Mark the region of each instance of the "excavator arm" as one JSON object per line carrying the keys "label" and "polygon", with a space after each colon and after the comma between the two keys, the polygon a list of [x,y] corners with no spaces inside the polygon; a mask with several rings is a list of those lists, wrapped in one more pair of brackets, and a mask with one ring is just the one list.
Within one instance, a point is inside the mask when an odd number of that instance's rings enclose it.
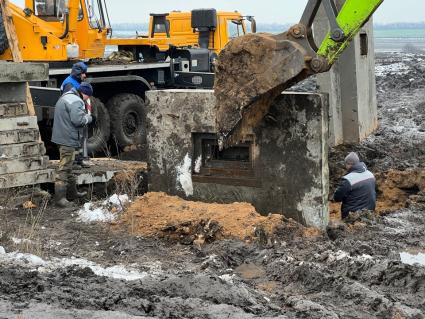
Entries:
{"label": "excavator arm", "polygon": [[[286,32],[275,35],[264,33],[250,34],[232,40],[220,53],[217,64],[214,89],[216,98],[216,124],[220,137],[220,144],[224,147],[237,144],[250,139],[255,128],[268,112],[272,101],[284,90],[312,75],[328,71],[373,13],[384,0],[346,0],[339,12],[333,0],[309,0],[299,23],[293,26]],[[330,25],[329,33],[318,47],[313,39],[312,25],[321,4],[324,8]]]}

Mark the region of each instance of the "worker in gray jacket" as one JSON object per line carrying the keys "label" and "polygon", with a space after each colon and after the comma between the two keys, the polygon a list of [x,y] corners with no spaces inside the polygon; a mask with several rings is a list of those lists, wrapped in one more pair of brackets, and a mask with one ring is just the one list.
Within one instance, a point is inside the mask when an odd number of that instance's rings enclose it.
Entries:
{"label": "worker in gray jacket", "polygon": [[375,209],[376,199],[376,194],[375,187],[376,181],[374,176],[367,168],[365,164],[361,162],[357,154],[353,152],[350,152],[345,159],[345,163],[347,171],[347,174],[343,176],[334,194],[333,200],[337,202],[342,202],[341,210],[343,219],[348,218],[349,213],[359,211],[364,209],[373,210]]}
{"label": "worker in gray jacket", "polygon": [[54,118],[52,137],[52,142],[59,145],[60,161],[56,174],[55,185],[55,202],[57,206],[65,208],[72,205],[68,200],[84,197],[86,193],[77,192],[76,179],[72,172],[72,167],[75,157],[75,152],[81,147],[81,143],[84,127],[93,122],[97,119],[92,115],[87,114],[85,110],[85,101],[93,95],[93,90],[90,84],[83,82],[78,89],[74,88],[62,95],[56,104]]}

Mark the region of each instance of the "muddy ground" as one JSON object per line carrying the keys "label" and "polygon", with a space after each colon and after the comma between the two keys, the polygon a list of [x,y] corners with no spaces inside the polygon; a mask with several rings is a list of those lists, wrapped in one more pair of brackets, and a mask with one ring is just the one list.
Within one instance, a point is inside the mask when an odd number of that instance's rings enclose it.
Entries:
{"label": "muddy ground", "polygon": [[[347,150],[356,149],[380,179],[381,191],[391,189],[400,199],[397,204],[388,202],[380,216],[368,213],[354,215],[348,223],[321,234],[305,232],[301,226],[288,221],[280,226],[273,241],[255,240],[248,241],[224,239],[198,245],[188,245],[170,238],[142,237],[115,223],[81,223],[73,210],[58,210],[50,206],[29,210],[8,208],[8,200],[2,200],[0,235],[0,263],[0,318],[305,318],[423,318],[425,311],[425,264],[410,264],[409,257],[419,261],[425,251],[425,197],[421,176],[425,151],[425,91],[425,56],[401,54],[377,57],[377,76],[380,125],[378,131],[360,145],[341,147],[331,151],[331,183],[333,188],[341,171],[340,161]],[[382,186],[389,175],[393,186]],[[2,194],[10,200],[11,194]]]}

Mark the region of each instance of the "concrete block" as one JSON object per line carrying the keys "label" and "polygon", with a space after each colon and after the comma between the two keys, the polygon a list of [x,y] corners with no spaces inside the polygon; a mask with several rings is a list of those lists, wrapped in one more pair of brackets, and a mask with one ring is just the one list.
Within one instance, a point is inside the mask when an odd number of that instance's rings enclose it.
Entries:
{"label": "concrete block", "polygon": [[0,83],[0,103],[22,103],[26,102],[26,82],[21,82],[23,83]]}
{"label": "concrete block", "polygon": [[16,173],[0,175],[0,189],[4,188],[23,187],[21,186],[35,185],[45,183],[50,183],[54,182],[54,169],[45,169],[43,170],[33,171],[29,171],[20,173]]}
{"label": "concrete block", "polygon": [[[35,116],[20,116],[22,117],[6,118],[0,118],[0,127],[2,131],[20,130],[27,129],[37,129],[38,131],[37,117]],[[3,144],[1,140],[0,139],[0,144]]]}
{"label": "concrete block", "polygon": [[38,128],[37,129],[33,129],[11,130],[0,130],[0,145],[4,146],[5,145],[15,144],[20,143],[25,143],[32,142],[40,140],[39,139],[40,134]]}
{"label": "concrete block", "polygon": [[11,159],[21,157],[31,157],[39,155],[44,155],[46,151],[43,143],[39,142],[31,142],[27,143],[13,144],[4,145],[0,145],[0,158],[4,158]]}
{"label": "concrete block", "polygon": [[28,109],[26,103],[11,103],[1,104],[0,102],[0,118],[9,117],[23,116],[28,114]]}
{"label": "concrete block", "polygon": [[28,171],[32,171],[46,169],[48,165],[49,158],[46,156],[36,156],[34,157],[24,157],[12,159],[8,159],[6,158],[0,159],[0,175],[4,174],[19,173]]}
{"label": "concrete block", "polygon": [[48,63],[36,63],[28,62],[24,63],[6,62],[0,62],[0,83],[13,82],[43,81],[48,81]]}
{"label": "concrete block", "polygon": [[327,96],[319,94],[293,93],[284,92],[273,104],[270,113],[256,129],[251,142],[220,153],[216,145],[214,106],[215,102],[212,90],[168,90],[147,92],[148,160],[150,166],[148,182],[150,191],[162,191],[190,199],[225,203],[239,201],[251,202],[261,214],[281,213],[307,225],[322,228],[328,224],[328,160],[327,156],[328,122]]}

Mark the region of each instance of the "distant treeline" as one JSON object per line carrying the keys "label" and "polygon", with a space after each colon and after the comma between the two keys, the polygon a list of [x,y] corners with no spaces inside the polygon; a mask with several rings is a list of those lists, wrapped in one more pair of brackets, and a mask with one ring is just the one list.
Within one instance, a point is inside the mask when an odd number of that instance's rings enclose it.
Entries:
{"label": "distant treeline", "polygon": [[[374,26],[375,29],[425,29],[425,22],[420,22],[416,23],[397,23],[385,24],[375,23]],[[112,25],[113,29],[117,31],[127,31],[132,30],[136,31],[141,31],[145,32],[148,31],[148,23],[118,23]],[[291,24],[264,23],[263,23],[257,23],[257,28],[258,32],[267,32],[278,31],[282,30],[283,31],[288,29]]]}
{"label": "distant treeline", "polygon": [[397,23],[383,24],[375,23],[374,26],[375,29],[425,29],[425,22],[407,23],[403,22],[401,23]]}

